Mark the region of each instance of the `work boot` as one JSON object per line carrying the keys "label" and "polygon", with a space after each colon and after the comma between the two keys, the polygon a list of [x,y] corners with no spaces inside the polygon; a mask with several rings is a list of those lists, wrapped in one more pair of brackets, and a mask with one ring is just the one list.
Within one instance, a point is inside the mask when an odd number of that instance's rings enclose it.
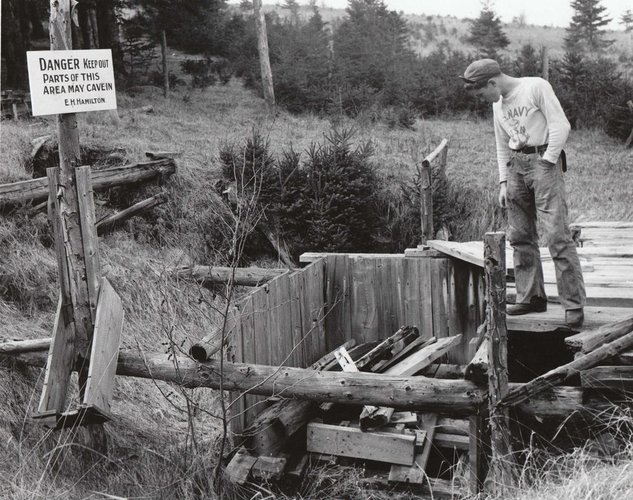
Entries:
{"label": "work boot", "polygon": [[570,309],[565,311],[565,319],[566,325],[572,328],[579,328],[583,325],[584,317],[584,313],[582,307],[577,309]]}
{"label": "work boot", "polygon": [[506,315],[522,315],[532,313],[536,313],[545,312],[547,309],[547,304],[546,300],[538,297],[533,297],[530,303],[523,303],[513,304],[507,305],[506,310]]}

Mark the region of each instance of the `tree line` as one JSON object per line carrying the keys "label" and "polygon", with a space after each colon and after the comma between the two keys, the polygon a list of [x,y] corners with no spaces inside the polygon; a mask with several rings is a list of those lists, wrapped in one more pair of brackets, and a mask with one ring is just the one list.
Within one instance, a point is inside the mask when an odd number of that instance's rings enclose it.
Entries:
{"label": "tree line", "polygon": [[[399,126],[411,126],[415,117],[463,113],[485,113],[485,107],[469,98],[457,77],[474,57],[492,57],[498,59],[505,71],[516,76],[540,75],[545,62],[540,48],[526,43],[517,54],[507,55],[509,40],[490,2],[485,2],[478,18],[471,21],[467,42],[473,47],[470,52],[457,51],[448,42],[440,43],[432,53],[423,57],[411,50],[411,29],[401,14],[388,9],[383,0],[349,0],[344,18],[328,23],[324,21],[314,0],[306,17],[295,0],[286,0],[283,6],[289,15],[269,13],[266,17],[275,95],[279,105],[293,112],[312,112],[326,114],[364,115]],[[77,24],[73,24],[73,43],[76,48],[111,47],[120,86],[137,83],[151,74],[154,51],[163,31],[170,47],[192,55],[181,69],[193,77],[192,83],[198,86],[228,81],[232,75],[241,78],[245,85],[261,93],[262,89],[252,5],[244,0],[239,7],[228,6],[225,0],[83,0],[77,4]],[[600,0],[572,0],[574,14],[567,29],[564,57],[548,61],[550,79],[574,127],[601,126],[617,137],[626,137],[630,132],[631,115],[626,103],[633,98],[631,79],[620,62],[606,56],[606,50],[613,42],[606,37],[605,27],[610,20]],[[25,51],[33,48],[38,40],[45,36],[49,0],[4,0],[2,4],[2,38],[4,67],[3,87],[26,88]],[[621,16],[621,23],[628,32],[633,26],[631,9]],[[172,85],[179,81],[172,74]]]}

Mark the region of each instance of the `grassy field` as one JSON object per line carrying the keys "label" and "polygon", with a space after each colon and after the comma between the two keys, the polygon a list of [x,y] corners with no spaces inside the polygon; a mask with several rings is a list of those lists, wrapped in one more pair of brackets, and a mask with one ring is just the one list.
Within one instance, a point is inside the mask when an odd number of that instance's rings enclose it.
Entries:
{"label": "grassy field", "polygon": [[[356,128],[357,141],[371,140],[375,146],[374,163],[389,182],[413,178],[416,165],[445,137],[449,140],[447,175],[454,190],[470,200],[468,225],[463,225],[460,238],[479,239],[485,230],[502,228],[502,219],[493,217],[497,186],[492,125],[487,119],[418,120],[414,130],[398,130],[370,121],[327,120],[314,116],[291,116],[281,111],[275,119],[267,116],[262,102],[235,82],[201,91],[180,89],[166,101],[157,88],[145,87],[132,94],[120,94],[118,115],[106,112],[79,115],[81,144],[125,149],[130,162],[144,161],[146,150],[181,151],[177,175],[161,187],[145,188],[149,193],[163,188],[170,197],[169,203],[100,240],[103,269],[123,299],[127,315],[122,345],[140,352],[164,351],[171,346],[185,346],[219,326],[222,295],[171,279],[162,272],[169,266],[188,264],[225,264],[226,258],[212,187],[219,176],[218,153],[223,144],[243,140],[256,128],[268,137],[274,152],[291,147],[301,152],[335,126]],[[86,458],[68,436],[45,432],[26,418],[36,407],[41,384],[41,371],[21,368],[4,361],[0,376],[0,466],[4,479],[0,485],[0,498],[106,498],[98,492],[134,498],[212,498],[210,468],[218,461],[217,438],[221,432],[218,393],[207,389],[183,390],[157,382],[117,378],[113,410],[116,420],[106,426],[112,450],[108,456],[90,457],[88,469],[81,461]],[[5,338],[42,338],[50,335],[57,296],[56,264],[44,215],[30,216],[25,210],[3,215],[0,227],[0,314]],[[632,153],[597,131],[573,131],[567,148],[570,168],[566,178],[572,220],[633,220]],[[613,498],[605,492],[623,491],[633,483],[631,454],[623,455],[625,466],[608,468],[588,451],[550,469],[555,479],[535,486],[517,498]],[[0,184],[31,177],[25,166],[31,150],[31,140],[45,134],[56,134],[54,120],[48,119],[3,123],[0,147]],[[139,111],[145,105],[153,105],[154,113]],[[594,473],[606,481],[593,481]],[[272,259],[263,265],[278,265]]]}

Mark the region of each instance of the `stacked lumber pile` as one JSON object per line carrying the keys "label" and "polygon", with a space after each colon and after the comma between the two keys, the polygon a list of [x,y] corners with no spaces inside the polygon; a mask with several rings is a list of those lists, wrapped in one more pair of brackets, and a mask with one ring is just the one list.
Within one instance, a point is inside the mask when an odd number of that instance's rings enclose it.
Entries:
{"label": "stacked lumber pile", "polygon": [[[465,462],[469,447],[469,418],[453,418],[432,413],[421,413],[384,407],[342,405],[287,399],[276,402],[262,413],[244,432],[238,442],[239,446],[226,469],[226,477],[233,483],[241,485],[262,480],[290,484],[299,480],[309,467],[318,463],[319,467],[360,466],[372,487],[385,486],[392,488],[400,485],[426,489],[431,485],[435,493],[451,490],[448,479],[429,478],[439,470],[438,461],[443,461],[445,469],[451,468],[460,457]],[[439,373],[459,378],[463,372],[452,367],[441,367],[439,363],[450,349],[460,344],[461,334],[440,339],[433,338],[421,339],[416,327],[401,327],[396,333],[382,342],[359,345],[349,342],[324,357],[310,368],[317,370],[359,371],[407,376],[420,374],[432,376]],[[432,452],[435,456],[432,474],[426,472]]]}

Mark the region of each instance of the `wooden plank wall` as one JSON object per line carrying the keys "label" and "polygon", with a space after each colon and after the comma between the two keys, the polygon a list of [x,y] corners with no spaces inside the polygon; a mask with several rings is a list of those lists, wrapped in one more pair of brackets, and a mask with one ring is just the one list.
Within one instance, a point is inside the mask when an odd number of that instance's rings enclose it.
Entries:
{"label": "wooden plank wall", "polygon": [[[462,333],[461,348],[454,349],[446,356],[449,363],[465,364],[473,357],[471,340],[485,317],[483,270],[475,266],[431,252],[419,252],[409,255],[327,255],[300,270],[280,275],[251,293],[237,304],[231,325],[229,354],[232,361],[279,366],[306,367],[352,337],[359,343],[381,340],[393,334],[403,325],[417,326],[423,339],[435,335],[437,339]],[[234,432],[239,432],[266,406],[265,397],[233,394],[235,417],[232,422]]]}
{"label": "wooden plank wall", "polygon": [[[324,290],[325,282],[325,260],[319,260],[301,270],[282,274],[252,292],[236,304],[227,323],[232,326],[228,333],[229,343],[227,351],[230,361],[277,366],[289,366],[306,367],[321,357],[326,351]],[[231,393],[232,430],[238,433],[254,419],[267,405],[267,398],[248,394]]]}
{"label": "wooden plank wall", "polygon": [[326,255],[326,293],[327,317],[325,325],[327,330],[326,343],[330,349],[351,338],[360,343],[386,338],[403,325],[417,326],[423,339],[433,336],[441,338],[462,333],[461,348],[452,350],[448,357],[448,362],[466,364],[472,357],[470,340],[475,336],[477,328],[485,319],[484,288],[484,276],[481,268],[430,252],[419,252],[409,255],[382,257],[374,255]]}

